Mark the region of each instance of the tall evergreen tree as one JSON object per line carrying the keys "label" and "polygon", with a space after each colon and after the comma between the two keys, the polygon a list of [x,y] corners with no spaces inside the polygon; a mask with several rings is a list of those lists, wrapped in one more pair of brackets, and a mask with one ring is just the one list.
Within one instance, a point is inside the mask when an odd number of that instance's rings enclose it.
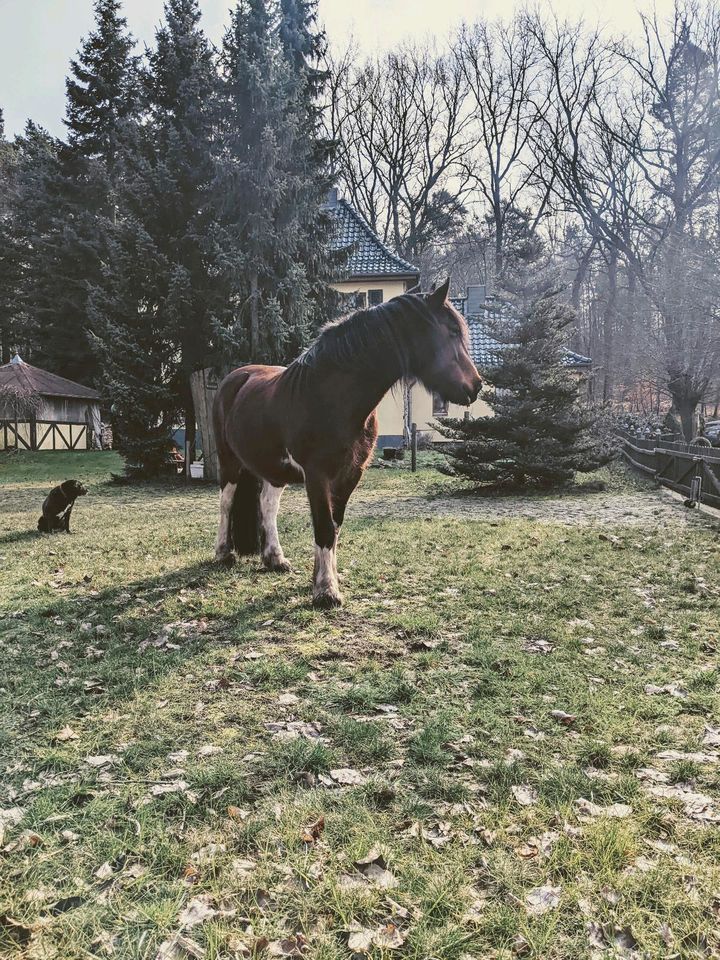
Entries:
{"label": "tall evergreen tree", "polygon": [[127,474],[146,477],[160,474],[168,460],[171,433],[180,410],[176,377],[176,344],[165,323],[162,306],[167,294],[168,264],[155,242],[135,216],[130,215],[123,219],[109,237],[106,262],[103,266],[100,281],[90,291],[88,309],[92,331],[91,338],[103,371],[103,390],[112,412],[115,445],[125,459]]}
{"label": "tall evergreen tree", "polygon": [[127,30],[127,20],[120,15],[121,0],[96,0],[94,7],[96,28],[82,44],[76,60],[71,61],[71,72],[66,81],[67,106],[65,123],[68,129],[68,143],[73,155],[89,165],[94,161],[100,164],[100,181],[104,187],[97,206],[115,221],[115,195],[118,152],[121,147],[126,122],[137,117],[139,106],[139,58],[132,53],[136,42]]}
{"label": "tall evergreen tree", "polygon": [[235,306],[234,351],[238,359],[283,362],[296,354],[329,312],[328,282],[332,274],[326,248],[328,226],[320,209],[329,184],[325,152],[319,145],[316,97],[320,75],[306,58],[315,56],[319,38],[311,32],[307,10],[299,3],[287,10],[263,0],[241,0],[234,12],[224,39],[221,60],[224,81],[219,102],[219,170],[215,194],[223,228],[220,236],[228,265],[229,301]]}
{"label": "tall evergreen tree", "polygon": [[0,107],[0,363],[8,363],[16,335],[19,270],[18,251],[15,239],[15,233],[19,212],[16,201],[16,149],[5,138],[3,111]]}
{"label": "tall evergreen tree", "polygon": [[505,281],[503,306],[491,329],[498,340],[497,365],[484,372],[496,391],[488,399],[495,415],[472,419],[442,418],[439,432],[449,440],[447,473],[490,485],[523,485],[543,488],[569,482],[576,472],[586,472],[596,469],[609,459],[592,433],[594,415],[580,400],[581,384],[574,373],[563,364],[567,329],[574,319],[574,313],[562,299],[557,276],[547,263],[537,259],[537,249],[528,262],[517,264],[513,279]]}
{"label": "tall evergreen tree", "polygon": [[137,110],[137,58],[132,55],[133,40],[120,13],[120,0],[95,0],[95,29],[82,43],[76,59],[72,61],[66,86],[68,142],[59,146],[56,167],[44,177],[45,205],[55,211],[40,239],[29,246],[26,292],[27,308],[43,335],[37,346],[38,362],[72,379],[93,382],[99,371],[88,338],[87,298],[89,287],[98,281],[106,250],[107,227],[114,222],[116,214],[116,161],[123,129]]}
{"label": "tall evergreen tree", "polygon": [[190,383],[191,374],[208,363],[218,288],[214,280],[213,256],[217,251],[211,243],[213,216],[210,197],[216,169],[212,153],[214,102],[218,82],[213,51],[200,26],[200,9],[197,0],[166,0],[164,23],[156,34],[156,49],[150,54],[145,86],[155,153],[152,167],[146,167],[148,202],[142,221],[167,263],[167,296],[163,305],[163,323],[178,345],[179,373],[178,381],[188,440],[194,443],[195,419]]}
{"label": "tall evergreen tree", "polygon": [[22,136],[16,137],[12,145],[12,160],[6,170],[3,194],[5,206],[0,243],[2,264],[0,283],[0,306],[5,322],[4,356],[8,357],[13,348],[18,348],[23,357],[36,363],[43,363],[42,353],[45,335],[36,306],[36,296],[40,283],[38,270],[54,268],[54,250],[48,242],[57,229],[59,201],[52,187],[57,181],[59,170],[58,155],[61,143],[29,120]]}

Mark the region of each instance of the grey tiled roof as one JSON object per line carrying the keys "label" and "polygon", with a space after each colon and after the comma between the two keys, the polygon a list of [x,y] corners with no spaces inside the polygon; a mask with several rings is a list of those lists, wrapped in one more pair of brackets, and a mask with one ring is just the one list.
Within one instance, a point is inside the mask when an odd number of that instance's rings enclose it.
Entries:
{"label": "grey tiled roof", "polygon": [[419,277],[419,269],[395,254],[382,242],[358,213],[348,202],[341,198],[323,207],[325,211],[333,217],[335,227],[333,235],[330,240],[329,247],[331,251],[348,251],[348,258],[344,268],[346,278],[379,276],[377,277],[397,276],[411,279]]}
{"label": "grey tiled roof", "polygon": [[[466,317],[470,335],[471,353],[473,361],[478,367],[491,367],[499,365],[501,355],[506,345],[493,338],[489,332],[489,320],[498,316],[495,311],[486,310],[481,314]],[[588,367],[592,365],[591,359],[566,348],[562,364],[569,367]],[[460,312],[464,311],[465,302],[464,298],[451,298],[451,302]]]}

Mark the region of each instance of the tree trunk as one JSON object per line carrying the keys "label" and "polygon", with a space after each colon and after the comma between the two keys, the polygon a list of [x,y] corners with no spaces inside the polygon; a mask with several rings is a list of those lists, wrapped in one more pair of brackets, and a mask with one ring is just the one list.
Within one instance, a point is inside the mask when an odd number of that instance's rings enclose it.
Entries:
{"label": "tree trunk", "polygon": [[185,442],[190,444],[190,456],[194,459],[196,436],[196,426],[195,411],[190,382],[188,381],[183,390],[184,399]]}
{"label": "tree trunk", "polygon": [[690,398],[686,397],[674,397],[674,403],[680,417],[681,424],[685,442],[689,443],[693,439],[696,434],[697,424],[697,403]]}
{"label": "tree trunk", "polygon": [[617,252],[613,249],[609,252],[608,265],[608,296],[603,318],[603,349],[604,369],[603,392],[603,402],[607,402],[611,398],[613,382],[613,342],[615,326],[615,318],[617,298]]}
{"label": "tree trunk", "polygon": [[203,449],[204,479],[217,481],[219,476],[217,452],[212,420],[212,409],[214,397],[217,391],[218,381],[210,369],[194,371],[191,377],[191,386],[196,413],[196,419],[202,442]]}

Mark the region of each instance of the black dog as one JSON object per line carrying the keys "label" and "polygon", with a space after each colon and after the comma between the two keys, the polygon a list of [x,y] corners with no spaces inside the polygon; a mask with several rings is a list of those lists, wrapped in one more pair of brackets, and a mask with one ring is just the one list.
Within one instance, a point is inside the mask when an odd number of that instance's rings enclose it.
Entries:
{"label": "black dog", "polygon": [[50,532],[61,529],[70,534],[70,517],[76,498],[87,494],[87,488],[80,482],[76,480],[68,480],[52,489],[42,505],[42,515],[38,521],[38,530],[42,532]]}

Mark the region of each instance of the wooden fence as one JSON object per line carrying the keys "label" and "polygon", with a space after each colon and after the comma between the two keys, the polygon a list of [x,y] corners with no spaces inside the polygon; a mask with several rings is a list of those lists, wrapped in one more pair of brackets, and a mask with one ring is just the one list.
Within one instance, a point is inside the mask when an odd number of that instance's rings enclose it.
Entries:
{"label": "wooden fence", "polygon": [[86,422],[63,422],[32,420],[21,421],[2,419],[0,423],[0,449],[34,450],[86,450],[91,448],[91,441]]}
{"label": "wooden fence", "polygon": [[621,436],[623,456],[633,467],[653,477],[664,485],[692,499],[694,489],[699,490],[699,501],[715,508],[720,508],[720,449],[658,439],[644,439],[622,432]]}

